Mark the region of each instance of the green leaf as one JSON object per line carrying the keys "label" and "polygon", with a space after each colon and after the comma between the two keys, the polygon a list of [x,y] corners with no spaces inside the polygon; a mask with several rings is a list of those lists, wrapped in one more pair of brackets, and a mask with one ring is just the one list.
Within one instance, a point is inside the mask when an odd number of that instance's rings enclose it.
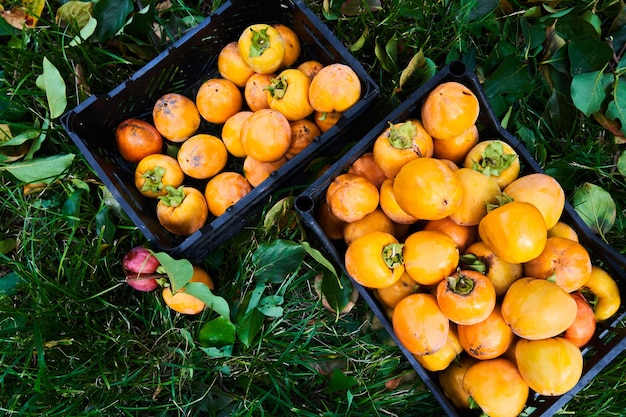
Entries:
{"label": "green leaf", "polygon": [[256,335],[260,330],[264,321],[265,317],[256,307],[258,304],[258,300],[253,308],[249,308],[251,304],[251,294],[247,294],[240,306],[237,312],[236,319],[235,319],[237,331],[237,335],[242,343],[247,347],[251,345]]}
{"label": "green leaf", "polygon": [[17,240],[14,238],[6,238],[0,241],[0,254],[6,254],[10,252],[16,248],[17,246]]}
{"label": "green leaf", "polygon": [[570,75],[574,76],[579,74],[601,70],[609,63],[613,56],[613,50],[607,43],[597,38],[588,38],[590,39],[573,40],[568,43],[568,55],[570,63]]}
{"label": "green leaf", "polygon": [[198,338],[200,343],[203,347],[221,347],[233,344],[236,338],[236,329],[233,323],[228,319],[222,316],[221,316],[203,324],[200,329]]}
{"label": "green leaf", "polygon": [[626,177],[626,151],[623,151],[620,155],[617,162],[617,167],[618,171],[622,176]]}
{"label": "green leaf", "polygon": [[609,74],[605,74],[602,69],[597,71],[583,73],[573,76],[570,89],[571,97],[575,106],[587,116],[589,116],[594,113],[600,111],[603,102],[607,95],[607,89],[614,78]]}
{"label": "green leaf", "polygon": [[369,29],[366,25],[360,37],[351,45],[348,48],[350,52],[356,52],[362,49],[369,34]]}
{"label": "green leaf", "polygon": [[80,221],[79,217],[83,191],[85,190],[78,188],[73,191],[65,201],[62,208],[62,214],[68,217],[68,220],[72,226],[76,225]]}
{"label": "green leaf", "polygon": [[95,33],[98,40],[103,43],[108,40],[114,37],[119,30],[123,27],[128,17],[133,10],[133,4],[132,0],[99,0],[95,5],[93,11],[93,17],[99,22]]}
{"label": "green leaf", "polygon": [[310,256],[331,273],[335,277],[337,277],[337,273],[333,265],[320,251],[316,249],[311,247],[309,243],[303,240],[300,244],[307,254]]}
{"label": "green leaf", "polygon": [[504,94],[509,93],[520,95],[531,87],[533,83],[533,78],[526,64],[520,60],[517,56],[511,55],[506,57],[501,61],[496,69],[488,78],[485,82],[485,92],[488,97],[497,97]]}
{"label": "green leaf", "polygon": [[110,209],[107,205],[103,203],[100,207],[95,217],[96,229],[99,235],[101,234],[103,240],[110,243],[114,241],[115,233],[117,228],[115,222],[112,221],[110,214]]}
{"label": "green leaf", "polygon": [[0,296],[10,296],[14,294],[17,290],[20,280],[20,276],[15,272],[11,272],[1,277],[0,278]]}
{"label": "green leaf", "polygon": [[185,288],[185,292],[190,295],[192,295],[205,303],[207,307],[230,321],[230,307],[227,301],[222,297],[213,294],[210,288],[205,284],[201,282],[188,282]]}
{"label": "green leaf", "polygon": [[94,5],[94,3],[90,1],[85,1],[71,0],[58,7],[56,14],[56,21],[65,23],[66,25],[70,25],[75,21],[79,29],[82,29],[92,19],[91,15]]}
{"label": "green leaf", "polygon": [[357,384],[356,378],[347,376],[339,369],[335,369],[331,375],[330,379],[329,388],[331,392],[339,392],[347,390]]}
{"label": "green leaf", "polygon": [[189,282],[193,276],[193,266],[188,259],[184,259],[176,260],[166,253],[162,252],[150,252],[156,257],[160,264],[159,269],[168,275],[169,280],[172,292],[176,292],[189,283]]}
{"label": "green leaf", "polygon": [[97,28],[97,20],[91,17],[86,24],[81,28],[79,35],[77,35],[70,41],[69,46],[72,47],[82,44],[83,40],[85,40],[95,33],[95,31]]}
{"label": "green leaf", "polygon": [[67,107],[66,86],[64,81],[57,68],[45,57],[43,59],[43,73],[37,77],[36,82],[37,87],[45,91],[50,113],[50,117],[54,119],[62,115]]}
{"label": "green leaf", "polygon": [[626,136],[626,84],[620,76],[615,83],[613,94],[613,100],[608,105],[606,113],[606,117],[611,121],[620,120],[621,124],[621,130]]}
{"label": "green leaf", "polygon": [[339,278],[331,276],[328,272],[323,271],[321,283],[320,287],[322,295],[325,297],[329,305],[338,313],[344,310],[352,300],[352,296],[354,289],[351,280],[343,273]]}
{"label": "green leaf", "polygon": [[543,116],[543,118],[551,127],[554,132],[568,132],[573,124],[574,124],[578,113],[567,97],[555,90],[547,101]]}
{"label": "green leaf", "polygon": [[616,219],[616,205],[610,194],[600,186],[586,182],[572,194],[572,204],[575,210],[590,229],[595,233],[604,238],[606,234],[613,226]]}
{"label": "green leaf", "polygon": [[283,307],[281,307],[284,302],[284,297],[277,295],[269,295],[261,299],[259,303],[258,310],[266,316],[275,318],[283,316]]}
{"label": "green leaf", "polygon": [[263,281],[277,283],[281,282],[291,273],[297,270],[301,264],[305,254],[303,247],[299,244],[292,241],[281,239],[266,243],[260,244],[256,250],[252,257],[252,262],[256,269],[255,276]]}
{"label": "green leaf", "polygon": [[0,171],[6,171],[22,182],[29,183],[43,182],[50,183],[64,172],[71,164],[75,156],[74,154],[59,154],[43,157],[35,158],[25,161],[19,161],[7,166],[0,166]]}

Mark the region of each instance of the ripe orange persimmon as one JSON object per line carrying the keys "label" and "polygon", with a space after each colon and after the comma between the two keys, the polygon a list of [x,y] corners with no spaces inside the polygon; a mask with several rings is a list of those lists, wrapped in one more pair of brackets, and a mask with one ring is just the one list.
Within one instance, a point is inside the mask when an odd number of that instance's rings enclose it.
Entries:
{"label": "ripe orange persimmon", "polygon": [[223,47],[218,56],[217,64],[220,75],[224,78],[231,81],[237,86],[243,88],[246,84],[247,80],[255,73],[242,59],[238,49],[237,42],[233,41]]}
{"label": "ripe orange persimmon", "polygon": [[421,286],[415,282],[406,271],[405,271],[395,283],[389,286],[378,288],[373,291],[376,298],[386,307],[392,309],[394,308],[400,300],[409,295],[416,293]]}
{"label": "ripe orange persimmon", "polygon": [[176,159],[164,154],[151,154],[140,160],[135,169],[134,178],[135,185],[141,194],[149,198],[155,198],[159,196],[167,194],[166,187],[171,186],[175,188],[179,187],[184,182],[184,174]]}
{"label": "ripe orange persimmon", "polygon": [[437,300],[441,310],[452,322],[463,325],[468,325],[475,324],[487,319],[495,307],[496,303],[496,294],[493,285],[486,275],[473,270],[459,270],[441,280],[437,286],[436,293]]}
{"label": "ripe orange persimmon", "polygon": [[333,214],[340,219],[346,222],[353,222],[361,219],[376,209],[379,203],[379,192],[375,185],[370,182],[367,178],[352,174],[339,174],[331,183],[327,189],[326,194],[326,200]]}
{"label": "ripe orange persimmon", "polygon": [[409,235],[405,240],[403,252],[405,267],[410,276],[417,282],[422,285],[435,285],[454,272],[459,262],[459,252],[457,246],[451,238],[442,232],[420,230]]}
{"label": "ripe orange persimmon", "polygon": [[209,180],[205,187],[204,195],[210,212],[215,216],[220,216],[231,206],[237,202],[251,191],[252,187],[243,175],[236,172],[221,172]]}
{"label": "ripe orange persimmon", "polygon": [[378,208],[367,214],[362,218],[353,222],[347,223],[344,228],[343,235],[344,240],[348,246],[357,238],[373,231],[380,231],[395,235],[395,230],[394,223],[385,215],[383,211]]}
{"label": "ripe orange persimmon", "polygon": [[269,74],[275,71],[282,65],[285,53],[285,43],[279,31],[268,24],[263,23],[259,23],[248,26],[241,34],[237,42],[240,54],[245,63],[257,73],[265,74]]}
{"label": "ripe orange persimmon", "polygon": [[498,139],[481,141],[470,149],[465,158],[462,166],[473,169],[494,178],[498,183],[502,190],[509,184],[518,178],[521,168],[518,154],[510,144]]}
{"label": "ripe orange persimmon", "polygon": [[343,114],[344,113],[334,111],[332,112],[323,112],[315,111],[313,117],[314,121],[321,131],[325,132],[329,130],[339,121]]}
{"label": "ripe orange persimmon", "polygon": [[447,159],[453,161],[455,164],[462,165],[465,158],[470,149],[478,143],[479,139],[479,132],[477,126],[474,124],[467,130],[459,135],[449,139],[439,139],[433,138],[433,156],[439,159]]}
{"label": "ripe orange persimmon", "polygon": [[[205,303],[193,296],[185,293],[185,287],[179,289],[173,294],[171,287],[164,287],[162,293],[164,302],[173,310],[182,314],[192,315],[200,313],[205,307]],[[208,273],[201,266],[193,265],[193,275],[190,282],[198,282],[207,285],[210,289],[214,289],[214,282]]]}
{"label": "ripe orange persimmon", "polygon": [[177,157],[178,162],[182,170],[189,176],[196,179],[206,179],[214,176],[220,172],[226,165],[228,158],[228,152],[223,142],[217,137],[207,134],[197,134],[185,141],[178,150]]}
{"label": "ripe orange persimmon", "polygon": [[350,166],[348,172],[354,174],[366,177],[376,186],[380,188],[382,184],[387,178],[376,163],[372,152],[366,152],[356,159]]}
{"label": "ripe orange persimmon", "polygon": [[308,119],[303,119],[296,121],[290,122],[291,130],[291,141],[290,146],[285,155],[286,159],[291,159],[301,152],[314,141],[317,137],[321,135],[321,132],[315,123]]}
{"label": "ripe orange persimmon", "polygon": [[216,124],[222,124],[232,116],[241,110],[243,102],[243,97],[238,87],[230,80],[223,78],[213,78],[207,80],[202,83],[196,95],[196,105],[200,114],[206,121]]}
{"label": "ripe orange persimmon", "polygon": [[163,146],[163,140],[161,135],[157,129],[149,123],[140,119],[132,118],[123,121],[116,127],[115,134],[117,148],[124,159],[132,163],[137,163],[146,156],[162,152]]}
{"label": "ripe orange persimmon", "polygon": [[531,203],[537,207],[544,217],[547,229],[550,229],[556,225],[559,220],[564,209],[565,201],[565,192],[557,180],[547,174],[541,173],[533,173],[519,177],[504,188],[503,192],[515,201],[522,201]]}
{"label": "ripe orange persimmon", "polygon": [[577,232],[569,225],[566,222],[558,221],[552,228],[548,229],[547,234],[548,237],[562,237],[577,241],[579,240]]}
{"label": "ripe orange persimmon", "polygon": [[482,241],[476,241],[466,249],[461,257],[461,263],[464,268],[474,269],[488,276],[494,286],[497,296],[504,295],[512,283],[523,276],[523,266],[519,263],[510,263],[497,256],[493,250]]}
{"label": "ripe orange persimmon", "polygon": [[246,103],[251,111],[255,111],[269,108],[268,98],[266,88],[270,86],[272,81],[271,80],[276,76],[273,74],[262,74],[254,73],[248,80],[244,88],[244,98]]}
{"label": "ripe orange persimmon", "polygon": [[461,225],[455,222],[449,217],[446,217],[442,219],[430,220],[424,225],[423,230],[437,231],[442,232],[450,237],[456,244],[460,253],[464,253],[467,248],[475,242],[477,235],[477,227],[473,226],[467,226]]}
{"label": "ripe orange persimmon", "polygon": [[469,168],[459,168],[455,173],[461,184],[463,191],[461,200],[459,206],[448,216],[455,222],[462,225],[471,226],[478,225],[480,221],[488,212],[487,206],[496,204],[502,193],[500,187],[495,179]]}
{"label": "ripe orange persimmon", "polygon": [[427,370],[434,372],[442,371],[448,367],[457,357],[457,356],[463,352],[463,348],[460,342],[456,326],[452,322],[449,326],[448,336],[445,344],[442,348],[435,352],[430,354],[419,355],[415,355],[415,359]]}
{"label": "ripe orange persimmon", "polygon": [[152,113],[153,121],[154,125],[161,135],[170,141],[179,143],[184,141],[196,133],[200,125],[201,117],[193,100],[181,94],[175,93],[168,93],[159,98],[154,105]]}
{"label": "ripe orange persimmon", "polygon": [[181,186],[177,188],[166,186],[167,195],[158,197],[159,201],[157,205],[156,212],[159,222],[165,229],[174,234],[184,236],[189,235],[197,231],[205,224],[208,217],[208,207],[204,195],[197,189],[192,186]]}
{"label": "ripe orange persimmon", "polygon": [[421,108],[421,119],[425,128],[430,134],[434,138],[445,140],[451,139],[462,134],[475,124],[479,114],[480,108],[478,100],[472,91],[466,86],[457,82],[452,81],[440,84],[428,94]]}
{"label": "ripe orange persimmon", "polygon": [[247,155],[261,162],[274,162],[279,160],[284,157],[291,144],[291,127],[286,117],[278,111],[270,109],[262,109],[253,113],[243,124],[241,130],[241,142],[242,148]]}
{"label": "ripe orange persimmon", "polygon": [[309,102],[308,94],[311,81],[306,74],[296,69],[285,69],[277,77],[273,79],[266,91],[269,107],[280,112],[290,121],[295,121],[303,119],[311,115],[314,111]]}
{"label": "ripe orange persimmon", "polygon": [[379,204],[384,213],[393,221],[399,224],[412,224],[417,223],[418,219],[407,213],[398,205],[393,188],[393,179],[385,177],[385,179],[380,186],[379,195]]}
{"label": "ripe orange persimmon", "polygon": [[477,362],[475,358],[467,356],[461,356],[459,360],[453,362],[445,369],[438,374],[438,380],[442,388],[444,395],[457,407],[461,409],[470,409],[469,401],[470,394],[463,386],[463,378],[466,372],[473,364]]}
{"label": "ripe orange persimmon", "polygon": [[334,240],[343,239],[343,229],[347,223],[334,215],[325,199],[322,199],[318,209],[316,212],[316,218],[318,223],[329,239]]}
{"label": "ripe orange persimmon", "polygon": [[501,356],[509,349],[515,338],[514,333],[506,323],[502,316],[500,306],[496,305],[491,314],[483,321],[469,325],[458,325],[457,329],[460,342],[464,350],[471,356],[477,359],[492,359]]}
{"label": "ripe orange persimmon", "polygon": [[309,100],[311,105],[316,111],[328,113],[333,112],[338,112],[343,113],[355,104],[359,100],[361,93],[361,83],[355,71],[347,65],[340,63],[334,63],[321,68],[312,80],[309,91]]}
{"label": "ripe orange persimmon", "polygon": [[296,33],[289,27],[283,24],[277,23],[271,25],[278,31],[282,38],[285,44],[284,56],[280,67],[288,67],[294,64],[298,59],[300,55],[301,51],[301,47],[299,39]]}
{"label": "ripe orange persimmon", "polygon": [[374,231],[356,238],[348,247],[344,255],[346,271],[356,282],[368,288],[380,288],[390,286],[400,279],[405,270],[402,258],[402,246],[392,234],[380,231]]}
{"label": "ripe orange persimmon", "polygon": [[313,60],[309,60],[301,63],[297,68],[298,69],[306,74],[312,80],[314,77],[324,66],[321,62]]}
{"label": "ripe orange persimmon", "polygon": [[254,112],[243,110],[228,118],[222,127],[221,138],[228,152],[234,156],[240,158],[244,158],[246,154],[243,149],[241,143],[241,130],[244,123]]}
{"label": "ripe orange persimmon", "polygon": [[255,187],[259,185],[273,173],[288,162],[286,158],[284,157],[276,161],[270,162],[262,162],[255,159],[248,155],[244,160],[243,165],[243,172],[245,177],[252,186]]}
{"label": "ripe orange persimmon", "polygon": [[404,164],[394,179],[393,189],[398,205],[406,212],[416,218],[426,220],[440,219],[448,216],[459,207],[463,194],[463,188],[460,181],[453,170],[443,161],[433,158],[419,158]]}
{"label": "ripe orange persimmon", "polygon": [[415,293],[408,296],[399,301],[393,311],[392,324],[395,335],[403,346],[414,355],[432,354],[443,348],[447,341],[448,337],[450,322],[440,309],[434,296],[426,293]]}

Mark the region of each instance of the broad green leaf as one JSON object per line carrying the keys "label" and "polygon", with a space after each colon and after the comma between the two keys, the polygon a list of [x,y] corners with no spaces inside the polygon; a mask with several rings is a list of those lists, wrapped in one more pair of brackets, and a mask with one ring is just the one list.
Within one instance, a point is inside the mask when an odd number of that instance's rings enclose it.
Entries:
{"label": "broad green leaf", "polygon": [[122,30],[126,34],[139,38],[143,37],[149,34],[153,29],[151,25],[154,22],[156,13],[156,3],[151,3],[132,15]]}
{"label": "broad green leaf", "polygon": [[[12,137],[5,141],[0,140],[0,147],[17,146],[22,144],[37,137],[40,133],[35,130],[26,130],[17,135]],[[8,132],[10,135],[10,131],[3,130],[3,132]],[[3,135],[3,139],[7,137]]]}
{"label": "broad green leaf", "polygon": [[190,295],[192,295],[205,303],[207,307],[230,321],[230,307],[227,301],[222,297],[215,295],[207,285],[201,282],[188,282],[185,287],[185,292]]}
{"label": "broad green leaf", "polygon": [[399,87],[402,88],[409,79],[418,71],[426,66],[426,62],[425,57],[421,48],[417,53],[413,55],[408,64],[401,73],[399,81]]}
{"label": "broad green leaf", "polygon": [[14,294],[17,290],[20,280],[20,278],[18,274],[14,272],[11,272],[1,277],[0,278],[0,296],[10,296]]}
{"label": "broad green leaf", "polygon": [[259,245],[252,257],[252,262],[256,269],[255,276],[263,281],[276,283],[281,282],[291,273],[297,270],[301,264],[305,254],[303,247],[299,244],[292,241],[281,239]]}
{"label": "broad green leaf", "polygon": [[112,221],[110,214],[110,208],[105,204],[101,204],[100,208],[96,214],[95,219],[96,229],[99,235],[101,235],[103,240],[110,243],[113,242],[117,228],[115,222]]}
{"label": "broad green leaf", "polygon": [[0,241],[0,254],[6,254],[10,252],[16,248],[17,246],[17,240],[14,238],[6,238]]}
{"label": "broad green leaf", "polygon": [[62,115],[67,107],[66,86],[64,81],[57,68],[45,57],[43,59],[43,73],[37,77],[36,82],[37,87],[45,91],[50,113],[50,117],[54,119]]}
{"label": "broad green leaf", "polygon": [[306,251],[306,253],[310,256],[329,271],[334,277],[337,277],[337,273],[332,263],[318,250],[310,246],[309,242],[303,241],[301,243],[302,248]]}
{"label": "broad green leaf", "polygon": [[62,214],[68,217],[68,220],[72,226],[76,225],[80,221],[79,217],[82,198],[83,190],[78,188],[73,191],[65,201],[62,208]]}
{"label": "broad green leaf", "polygon": [[239,306],[237,312],[235,322],[237,330],[237,335],[240,341],[247,347],[251,345],[256,335],[260,330],[266,317],[255,307],[258,305],[258,300],[253,308],[249,308],[251,305],[251,294],[247,294],[243,301]]}
{"label": "broad green leaf", "polygon": [[613,226],[616,219],[616,205],[610,194],[600,186],[586,182],[572,194],[572,204],[575,210],[588,227],[595,233],[604,238],[606,234]]}
{"label": "broad green leaf", "polygon": [[200,343],[203,347],[221,347],[233,344],[236,338],[236,329],[233,323],[227,318],[221,316],[204,323],[200,329],[198,338]]}
{"label": "broad green leaf", "polygon": [[29,183],[43,182],[50,183],[65,171],[71,164],[75,156],[74,154],[59,154],[55,155],[31,159],[26,161],[19,161],[7,166],[0,166],[0,171],[6,171],[22,182]]}
{"label": "broad green leaf", "polygon": [[87,1],[70,0],[59,7],[56,13],[56,23],[63,23],[71,27],[71,26],[75,21],[78,29],[83,29],[92,18],[91,15],[95,2]]}
{"label": "broad green leaf", "polygon": [[83,40],[87,39],[94,34],[97,27],[97,20],[91,17],[88,22],[81,29],[79,35],[75,36],[69,44],[70,47],[73,47],[82,44]]}
{"label": "broad green leaf", "polygon": [[97,38],[100,42],[104,42],[114,37],[119,30],[123,28],[129,15],[133,12],[134,5],[132,0],[99,0],[94,7],[93,12],[93,16],[98,22],[95,34]]}
{"label": "broad green leaf", "polygon": [[589,116],[594,113],[600,111],[603,102],[607,95],[607,90],[613,79],[610,74],[605,74],[602,69],[597,71],[578,74],[573,76],[571,84],[570,93],[575,106],[587,116]]}
{"label": "broad green leaf", "polygon": [[339,369],[335,369],[331,375],[330,379],[329,388],[331,392],[339,392],[348,390],[352,387],[356,385],[358,381],[357,381],[355,377],[347,376]]}
{"label": "broad green leaf", "polygon": [[591,11],[590,10],[586,10],[581,14],[581,18],[582,18],[586,21],[596,30],[596,34],[601,37],[602,31],[602,22],[599,16]]}
{"label": "broad green leaf", "polygon": [[[583,18],[574,14],[568,14],[556,20],[555,29],[565,40],[578,40],[594,38],[599,39],[598,35],[593,25]],[[556,17],[559,17],[558,14],[554,14],[547,16],[549,20]]]}
{"label": "broad green leaf", "polygon": [[351,45],[348,48],[350,52],[354,52],[358,51],[362,49],[369,34],[369,29],[366,25],[360,37]]}
{"label": "broad green leaf", "polygon": [[551,127],[554,132],[566,132],[570,130],[576,119],[578,113],[567,97],[555,90],[547,101],[543,116],[543,118]]}
{"label": "broad green leaf", "polygon": [[170,285],[172,289],[172,292],[176,292],[189,283],[189,282],[193,276],[193,266],[189,260],[185,259],[179,259],[179,260],[172,258],[169,254],[162,252],[151,252],[156,257],[160,264],[159,268],[161,273],[166,273],[169,279]]}
{"label": "broad green leaf", "polygon": [[570,65],[570,75],[574,76],[579,74],[601,70],[603,70],[613,57],[613,49],[605,42],[597,38],[586,38],[588,39],[574,40],[570,41],[568,45],[568,54]]}
{"label": "broad green leaf", "polygon": [[613,100],[608,105],[606,113],[606,117],[611,121],[620,120],[621,124],[621,132],[626,135],[626,84],[620,76],[615,83],[613,91]]}
{"label": "broad green leaf", "polygon": [[381,38],[376,38],[375,45],[375,54],[380,63],[381,67],[386,71],[392,74],[396,72],[396,62],[391,59],[387,54],[387,50],[389,43],[386,44],[386,47],[383,47],[379,41],[381,41]]}
{"label": "broad green leaf", "polygon": [[256,309],[266,288],[266,281],[262,280],[258,280],[255,287],[249,294],[247,305],[245,312],[246,314],[255,309]]}
{"label": "broad green leaf", "polygon": [[494,72],[488,78],[485,82],[485,92],[488,97],[497,97],[506,93],[521,94],[532,86],[533,82],[533,78],[526,64],[520,60],[517,56],[509,55],[502,60]]}
{"label": "broad green leaf", "polygon": [[626,177],[626,151],[623,151],[620,155],[617,162],[617,167],[618,171],[622,176]]}
{"label": "broad green leaf", "polygon": [[284,297],[277,295],[269,295],[262,298],[259,303],[258,310],[266,316],[275,318],[283,316],[283,307],[281,307],[284,302]]}
{"label": "broad green leaf", "polygon": [[351,281],[345,274],[341,274],[339,278],[333,276],[324,270],[322,273],[321,288],[322,295],[325,297],[329,305],[338,313],[344,310],[352,300],[351,299],[354,289]]}

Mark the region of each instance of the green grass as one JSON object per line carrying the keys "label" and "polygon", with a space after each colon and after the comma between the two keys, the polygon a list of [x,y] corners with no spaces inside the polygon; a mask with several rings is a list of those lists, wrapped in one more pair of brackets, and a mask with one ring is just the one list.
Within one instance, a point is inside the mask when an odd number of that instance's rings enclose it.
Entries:
{"label": "green grass", "polygon": [[[192,318],[173,313],[156,293],[135,292],[124,283],[120,257],[131,247],[146,243],[140,232],[109,203],[99,180],[81,158],[77,158],[66,173],[37,192],[25,195],[22,183],[0,170],[0,242],[16,248],[0,251],[0,284],[19,277],[19,286],[1,286],[0,305],[0,414],[11,416],[206,416],[363,416],[442,415],[442,410],[361,298],[350,313],[338,317],[321,305],[312,283],[321,266],[309,257],[280,282],[267,285],[266,293],[284,296],[282,316],[265,318],[250,347],[238,342],[230,355],[221,356],[197,343],[199,328],[216,314],[208,311]],[[321,0],[307,2],[346,46],[356,43],[367,26],[369,34],[363,46],[353,52],[381,87],[380,114],[399,103],[417,86],[414,79],[398,90],[400,73],[418,48],[440,68],[452,59],[471,59],[481,77],[489,79],[507,47],[515,46],[535,76],[541,56],[536,50],[524,51],[520,14],[512,11],[477,18],[473,13],[480,2],[384,2],[385,12],[364,13],[335,20],[323,18]],[[10,102],[0,101],[1,123],[9,122],[14,133],[33,129],[41,135],[39,155],[78,152],[56,120],[49,120],[45,95],[34,82],[42,70],[41,56],[47,56],[62,74],[74,74],[80,64],[86,84],[68,83],[68,108],[85,98],[86,91],[102,95],[127,78],[149,59],[119,48],[115,42],[88,42],[72,50],[61,48],[72,36],[52,20],[57,3],[50,3],[39,28],[12,36],[0,35],[0,98],[10,94]],[[603,186],[617,202],[617,219],[606,239],[624,254],[625,177],[616,170],[616,160],[624,148],[591,118],[577,115],[567,127],[542,117],[551,91],[541,77],[533,77],[533,90],[509,99],[508,130],[522,138],[540,162],[562,181],[569,195],[585,180]],[[301,224],[292,229],[262,228],[262,217],[258,225],[246,230],[202,261],[217,283],[218,292],[233,306],[239,306],[257,283],[251,258],[259,245],[279,239],[299,240]],[[618,394],[626,389],[626,353],[622,353],[569,403],[563,415],[625,416],[626,398]],[[173,40],[184,25],[196,22],[220,2],[174,2],[171,10],[155,19]],[[383,68],[374,51],[376,39],[383,45],[395,36],[404,41],[407,48],[398,52],[392,72]],[[617,2],[596,1],[596,8],[607,26]],[[151,35],[141,39],[121,39],[147,45],[152,54],[165,46]],[[99,231],[103,220],[117,225],[113,235]],[[562,6],[577,6],[577,2],[563,2]],[[386,385],[399,380],[397,388]]]}

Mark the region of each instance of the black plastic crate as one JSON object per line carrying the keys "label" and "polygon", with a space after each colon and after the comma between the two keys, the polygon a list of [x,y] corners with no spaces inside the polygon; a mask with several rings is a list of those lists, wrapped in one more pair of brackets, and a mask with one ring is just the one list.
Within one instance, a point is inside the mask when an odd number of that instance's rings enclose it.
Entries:
{"label": "black plastic crate", "polygon": [[[214,13],[138,71],[129,79],[104,96],[91,96],[61,118],[63,126],[86,160],[115,198],[132,221],[157,250],[165,251],[175,256],[200,259],[223,243],[256,218],[273,193],[283,187],[303,181],[307,166],[312,160],[330,149],[373,102],[379,94],[379,88],[359,63],[302,0],[260,0],[232,1],[226,2]],[[359,76],[362,86],[361,99],[342,116],[336,125],[321,135],[311,144],[218,218],[210,217],[205,226],[190,236],[181,237],[170,234],[158,222],[155,212],[156,202],[142,196],[133,185],[134,165],[123,160],[116,149],[114,132],[117,125],[126,118],[135,117],[150,121],[152,108],[159,97],[168,92],[181,93],[193,99],[198,87],[204,80],[219,75],[217,68],[217,55],[226,44],[237,40],[244,29],[253,23],[282,23],[290,27],[298,35],[302,49],[298,63],[312,58],[326,65],[337,62],[349,65]],[[203,121],[198,133],[206,132],[216,134],[215,127]]]}
{"label": "black plastic crate", "polygon": [[[295,201],[297,211],[310,233],[310,240],[329,256],[349,276],[344,265],[344,255],[346,247],[343,241],[330,240],[316,220],[317,209],[325,198],[326,190],[335,177],[346,172],[354,161],[366,152],[370,152],[378,136],[392,123],[403,122],[410,118],[420,118],[421,105],[428,93],[441,83],[455,81],[465,85],[474,92],[480,102],[480,114],[477,122],[481,140],[499,138],[511,145],[519,154],[523,174],[543,171],[522,143],[503,128],[493,113],[477,77],[460,62],[454,62],[438,72],[431,80],[411,94],[409,98],[383,119],[348,152],[341,157],[327,172],[307,188]],[[598,323],[596,334],[583,350],[584,360],[583,374],[577,385],[564,395],[552,397],[536,395],[531,391],[525,412],[530,416],[550,416],[556,413],[614,359],[626,349],[626,308],[624,302],[610,323]],[[626,258],[591,232],[568,202],[567,203],[561,219],[573,227],[578,234],[580,242],[588,249],[595,263],[603,266],[618,282],[622,300],[626,300]],[[399,348],[441,405],[447,416],[468,416],[477,415],[475,411],[459,410],[444,396],[435,373],[428,371],[422,367],[411,353],[404,348],[395,336],[391,323],[372,291],[353,281],[359,292],[397,344]]]}

